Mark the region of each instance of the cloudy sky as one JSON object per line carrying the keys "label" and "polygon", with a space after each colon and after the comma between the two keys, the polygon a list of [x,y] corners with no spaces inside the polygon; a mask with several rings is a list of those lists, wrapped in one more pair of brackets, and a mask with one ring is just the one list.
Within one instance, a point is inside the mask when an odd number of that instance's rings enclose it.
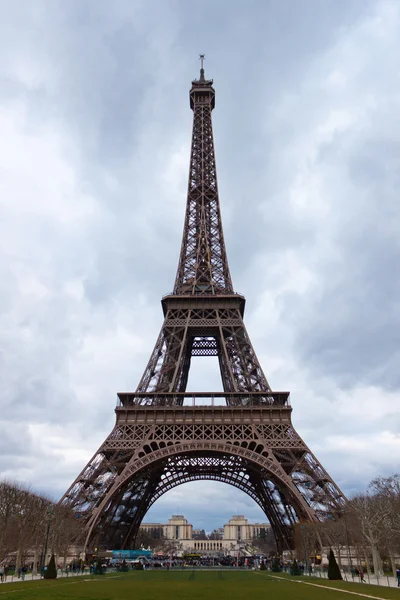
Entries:
{"label": "cloudy sky", "polygon": [[[291,390],[294,425],[342,489],[349,495],[365,487],[376,474],[388,475],[399,469],[400,445],[400,206],[400,3],[396,0],[113,0],[0,1],[0,454],[0,476],[19,480],[58,499],[113,427],[116,392],[136,389],[163,320],[159,298],[173,288],[184,216],[192,117],[188,101],[190,82],[198,73],[198,53],[206,52],[206,75],[213,78],[217,95],[213,116],[221,204],[228,255],[235,289],[247,295],[246,325],[272,388]],[[235,512],[260,520],[262,513],[249,497],[223,484],[190,483],[175,489],[159,500],[145,518],[162,521],[178,511],[194,524],[209,530],[226,522]],[[194,359],[188,389],[221,390],[217,363],[212,359]]]}

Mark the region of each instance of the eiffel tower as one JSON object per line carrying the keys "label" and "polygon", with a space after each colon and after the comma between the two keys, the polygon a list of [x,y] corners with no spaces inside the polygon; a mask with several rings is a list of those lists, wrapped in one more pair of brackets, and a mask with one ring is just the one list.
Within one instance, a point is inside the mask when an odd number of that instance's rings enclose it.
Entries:
{"label": "eiffel tower", "polygon": [[[120,549],[133,547],[143,517],[157,499],[175,486],[194,480],[214,480],[227,483],[247,493],[263,510],[272,527],[279,550],[293,548],[293,526],[299,522],[315,522],[336,518],[341,512],[346,498],[292,426],[289,393],[272,391],[257,358],[243,321],[245,298],[234,292],[225,248],[220,211],[211,113],[215,105],[214,81],[205,78],[202,54],[200,77],[192,82],[189,107],[194,111],[187,200],[182,244],[173,292],[161,299],[164,320],[152,354],[135,392],[119,393],[115,427],[60,501],[73,507],[84,526],[85,548],[96,547]],[[218,356],[223,392],[198,393],[186,391],[192,357]]]}

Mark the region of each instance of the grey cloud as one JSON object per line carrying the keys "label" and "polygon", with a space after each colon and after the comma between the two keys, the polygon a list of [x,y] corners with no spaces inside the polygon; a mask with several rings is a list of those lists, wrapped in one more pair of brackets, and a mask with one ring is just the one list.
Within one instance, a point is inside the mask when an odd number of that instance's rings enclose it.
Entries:
{"label": "grey cloud", "polygon": [[[361,66],[356,86],[365,93],[375,90],[375,76],[380,80],[370,121],[359,132],[355,123],[327,139],[317,139],[313,168],[305,173],[305,188],[316,172],[324,180],[323,195],[315,213],[293,207],[291,194],[309,138],[340,103],[353,110],[358,98],[322,85],[332,68],[343,66],[342,45],[354,44],[354,55],[385,55],[385,44],[374,39],[368,48],[356,35],[363,22],[384,10],[384,4],[353,1],[339,7],[337,2],[232,2],[228,11],[224,3],[149,2],[95,2],[38,2],[25,8],[4,3],[1,26],[0,105],[15,116],[15,127],[2,156],[9,154],[14,134],[27,142],[17,147],[16,155],[26,152],[19,179],[27,179],[27,187],[17,188],[16,178],[2,194],[11,198],[2,239],[7,240],[0,297],[2,433],[22,420],[21,438],[29,439],[30,456],[23,456],[22,447],[5,435],[10,467],[20,479],[30,477],[52,495],[61,495],[112,427],[115,391],[135,388],[149,356],[161,323],[160,296],[172,289],[182,231],[189,153],[191,115],[188,105],[188,87],[197,73],[197,52],[207,53],[206,74],[215,78],[217,104],[214,116],[216,149],[223,218],[230,263],[236,288],[248,296],[247,323],[258,353],[273,363],[272,380],[294,390],[299,425],[311,447],[350,491],[366,482],[353,467],[341,470],[346,449],[324,451],[318,436],[330,434],[323,412],[334,402],[338,385],[355,392],[367,383],[384,392],[398,389],[398,306],[396,212],[398,131],[390,124],[397,113],[396,92],[389,67]],[[162,498],[153,508],[160,521],[181,493],[192,511],[192,524],[210,523],[213,517],[198,506],[185,486]],[[215,363],[195,364],[190,386],[205,389],[221,386]],[[230,487],[213,506],[218,526],[237,510],[229,507]],[[315,281],[303,288],[286,269],[295,258],[297,268],[311,271]],[[373,424],[361,420],[353,438],[385,430],[384,417]],[[381,455],[366,473],[389,472],[392,464]],[[322,400],[315,417],[304,396],[308,388]],[[49,435],[61,421],[62,426],[47,452],[40,445],[40,437]],[[339,417],[334,424],[347,440],[352,436],[352,425]],[[257,506],[237,497],[247,516],[256,515]],[[317,213],[325,204],[335,208],[331,216]],[[398,430],[397,413],[390,416],[390,431]],[[341,252],[330,254],[329,244],[337,245]],[[353,454],[355,463],[363,453],[356,449]],[[43,196],[50,186],[50,197],[43,204]],[[37,144],[28,154],[33,137]]]}
{"label": "grey cloud", "polygon": [[[398,170],[391,167],[393,153],[370,133],[359,139],[350,152],[345,153],[350,180],[354,182],[350,190],[345,190],[340,200],[343,204],[335,207],[337,224],[332,237],[333,255],[319,266],[319,290],[306,300],[308,306],[304,306],[304,299],[292,298],[287,301],[288,315],[298,329],[298,348],[302,358],[320,372],[329,372],[337,377],[339,385],[356,386],[361,382],[381,385],[390,389],[398,389],[400,381],[397,366],[399,359],[399,339],[400,318],[397,299],[400,293],[399,279],[396,275],[400,258],[400,247],[398,241],[398,227],[399,213],[397,200],[398,180]],[[364,162],[366,139],[369,143],[368,151],[371,168]],[[345,202],[351,209],[343,210]],[[341,195],[340,183],[336,192]],[[321,160],[321,169],[326,165]],[[300,314],[304,317],[301,323]]]}

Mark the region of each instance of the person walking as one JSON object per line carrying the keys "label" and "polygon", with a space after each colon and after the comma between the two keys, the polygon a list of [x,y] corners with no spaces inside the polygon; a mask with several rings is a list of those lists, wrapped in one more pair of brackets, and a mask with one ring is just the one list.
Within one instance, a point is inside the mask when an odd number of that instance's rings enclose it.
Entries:
{"label": "person walking", "polygon": [[363,571],[360,568],[359,573],[360,580],[361,584],[363,582],[365,582],[364,575]]}
{"label": "person walking", "polygon": [[400,567],[398,568],[397,569],[396,574],[397,578],[397,582],[398,582],[397,586],[400,587]]}
{"label": "person walking", "polygon": [[0,565],[0,579],[2,583],[4,580],[4,565]]}

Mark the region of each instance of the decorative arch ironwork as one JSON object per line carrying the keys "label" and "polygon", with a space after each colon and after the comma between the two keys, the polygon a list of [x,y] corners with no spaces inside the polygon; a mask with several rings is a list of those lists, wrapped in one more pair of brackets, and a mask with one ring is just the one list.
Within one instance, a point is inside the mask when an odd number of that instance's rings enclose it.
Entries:
{"label": "decorative arch ironwork", "polygon": [[286,474],[273,454],[265,456],[242,446],[217,442],[197,441],[192,443],[171,445],[163,448],[153,449],[146,454],[146,445],[134,456],[103,497],[101,502],[92,513],[87,525],[87,543],[94,537],[102,538],[102,544],[115,547],[129,547],[134,543],[141,521],[152,504],[165,493],[177,485],[198,479],[206,479],[220,481],[234,486],[248,494],[263,510],[271,524],[278,546],[283,549],[291,547],[292,537],[292,526],[299,520],[317,520],[313,510],[297,493],[297,489],[290,476]]}

